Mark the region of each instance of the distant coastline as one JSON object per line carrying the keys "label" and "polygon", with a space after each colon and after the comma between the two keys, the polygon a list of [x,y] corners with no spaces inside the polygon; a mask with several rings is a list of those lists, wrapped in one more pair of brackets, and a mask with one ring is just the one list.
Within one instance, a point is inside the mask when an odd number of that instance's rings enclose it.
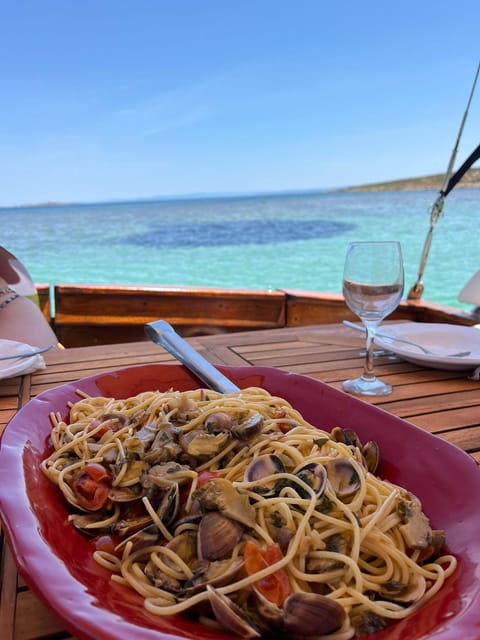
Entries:
{"label": "distant coastline", "polygon": [[[334,190],[337,192],[377,192],[402,191],[439,190],[442,186],[444,178],[444,174],[436,174],[430,176],[411,178],[379,183],[374,183],[365,185],[348,187]],[[469,169],[455,188],[480,188],[480,168]]]}
{"label": "distant coastline", "polygon": [[[227,193],[213,193],[168,195],[142,198],[104,201],[95,203],[91,202],[63,202],[51,201],[40,203],[32,203],[0,208],[10,208],[14,209],[89,205],[96,204],[108,204],[124,202],[143,202],[189,200],[216,198],[274,196],[293,194],[312,193],[382,192],[407,191],[439,190],[442,186],[445,174],[434,174],[434,175],[375,183],[330,189],[315,189],[295,190],[284,192],[271,192],[239,193],[235,194]],[[480,188],[480,168],[470,168],[455,188]]]}
{"label": "distant coastline", "polygon": [[35,203],[31,203],[16,205],[9,207],[0,207],[1,208],[9,208],[16,209],[31,208],[54,207],[69,206],[67,205],[78,204],[76,203],[63,202],[47,201],[49,202]]}

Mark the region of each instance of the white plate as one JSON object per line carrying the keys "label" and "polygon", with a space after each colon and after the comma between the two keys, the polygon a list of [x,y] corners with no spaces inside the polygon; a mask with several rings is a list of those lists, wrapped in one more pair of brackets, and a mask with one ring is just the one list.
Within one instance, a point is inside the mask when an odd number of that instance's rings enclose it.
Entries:
{"label": "white plate", "polygon": [[[34,355],[34,356],[18,359],[0,360],[0,379],[13,377],[42,368],[46,365],[41,355]],[[0,339],[0,357],[16,354],[28,353],[36,348],[28,344],[20,342],[4,339]]]}
{"label": "white plate", "polygon": [[[433,352],[432,355],[422,353],[420,349],[410,345],[383,337],[376,337],[375,342],[379,347],[392,352],[404,359],[413,363],[433,368],[456,370],[466,370],[473,369],[480,365],[480,330],[474,327],[436,323],[400,323],[391,325],[380,326],[379,332],[420,344],[427,349]],[[463,357],[450,357],[446,354],[470,350],[470,355]]]}

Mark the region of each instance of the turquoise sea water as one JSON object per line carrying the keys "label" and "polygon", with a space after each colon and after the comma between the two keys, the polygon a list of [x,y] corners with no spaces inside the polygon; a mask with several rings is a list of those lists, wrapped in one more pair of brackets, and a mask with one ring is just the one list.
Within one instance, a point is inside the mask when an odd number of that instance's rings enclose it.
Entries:
{"label": "turquoise sea water", "polygon": [[[17,256],[28,268],[37,283],[94,283],[199,285],[241,288],[294,288],[340,292],[346,244],[356,240],[400,240],[404,255],[407,292],[415,280],[430,218],[430,208],[436,196],[434,191],[415,192],[291,194],[94,204],[23,208],[0,208],[1,244]],[[457,300],[458,293],[469,278],[480,266],[480,189],[456,189],[445,201],[444,212],[436,226],[424,278],[424,298],[463,308]]]}

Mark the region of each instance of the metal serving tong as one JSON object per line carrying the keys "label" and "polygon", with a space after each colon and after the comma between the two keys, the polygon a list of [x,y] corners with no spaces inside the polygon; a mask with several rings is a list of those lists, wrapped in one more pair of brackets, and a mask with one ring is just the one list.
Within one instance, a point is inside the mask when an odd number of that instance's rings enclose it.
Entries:
{"label": "metal serving tong", "polygon": [[211,389],[223,393],[231,393],[238,392],[240,389],[194,349],[180,336],[176,332],[170,324],[163,320],[158,320],[144,325],[145,333],[151,341],[163,347],[184,365]]}

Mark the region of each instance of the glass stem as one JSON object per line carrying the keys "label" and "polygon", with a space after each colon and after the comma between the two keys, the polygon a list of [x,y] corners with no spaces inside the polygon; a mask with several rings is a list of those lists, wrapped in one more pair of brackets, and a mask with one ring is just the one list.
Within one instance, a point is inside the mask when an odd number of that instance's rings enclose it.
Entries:
{"label": "glass stem", "polygon": [[374,341],[376,330],[377,323],[368,322],[364,322],[366,329],[366,352],[364,364],[364,369],[363,378],[370,379],[375,379],[374,370],[373,354],[374,350]]}

